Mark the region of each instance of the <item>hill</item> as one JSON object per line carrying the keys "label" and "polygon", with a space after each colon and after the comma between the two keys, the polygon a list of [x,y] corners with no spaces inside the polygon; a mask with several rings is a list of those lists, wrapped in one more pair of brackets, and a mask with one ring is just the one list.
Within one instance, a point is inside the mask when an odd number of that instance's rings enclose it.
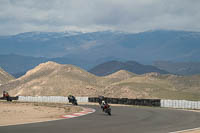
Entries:
{"label": "hill", "polygon": [[9,82],[9,81],[14,79],[14,77],[9,74],[2,69],[0,67],[0,86],[8,82]]}
{"label": "hill", "polygon": [[116,72],[104,77],[105,78],[116,79],[123,80],[128,79],[134,76],[136,76],[136,74],[129,72],[125,70],[120,70]]}
{"label": "hill", "polygon": [[180,62],[164,61],[155,61],[153,65],[158,68],[169,72],[174,74],[183,75],[189,75],[200,74],[200,62]]}
{"label": "hill", "polygon": [[134,76],[137,76],[137,74],[132,73],[125,70],[120,70],[116,72],[106,76],[102,76],[98,78],[98,83],[102,85],[103,86],[104,86],[103,90],[105,87],[105,86],[109,85],[113,83],[119,82],[130,78]]}
{"label": "hill", "polygon": [[78,67],[71,65],[64,65],[58,64],[54,62],[47,62],[39,65],[33,69],[29,71],[23,76],[0,86],[0,93],[5,89],[12,95],[17,95],[44,96],[67,96],[70,94],[77,96],[94,96],[103,95],[109,97],[116,97],[139,98],[151,98],[174,99],[197,100],[200,100],[200,75],[185,76],[181,76],[169,74],[161,74],[156,72],[143,74],[139,75],[123,70],[118,71],[110,75],[98,77]]}
{"label": "hill", "polygon": [[147,74],[135,76],[126,80],[121,80],[123,81],[113,83],[105,87],[107,88],[103,91],[105,91],[107,96],[119,97],[140,98],[154,98],[169,99],[196,100],[200,100],[200,75],[188,76],[181,76],[171,75],[169,74],[163,75],[156,73],[149,73]]}
{"label": "hill", "polygon": [[106,62],[102,64],[100,64],[90,70],[89,71],[89,72],[94,74],[98,76],[103,76],[111,74],[120,70],[126,70],[133,73],[137,74],[141,74],[153,72],[157,72],[163,74],[167,74],[168,72],[157,68],[153,66],[149,65],[143,65],[138,63],[134,61],[121,62],[119,61],[108,61],[110,62]]}
{"label": "hill", "polygon": [[8,54],[10,55],[0,55],[0,68],[1,66],[4,70],[12,75],[17,78],[20,77],[26,73],[27,71],[32,69],[41,63],[42,63],[49,61],[53,61],[62,64],[72,64],[77,66],[81,66],[82,67],[79,60],[75,61],[69,59],[65,57],[49,58],[43,57],[39,57],[25,56],[13,54]]}
{"label": "hill", "polygon": [[2,86],[1,88],[5,88],[10,91],[11,95],[32,95],[36,96],[41,95],[61,95],[65,96],[71,93],[71,94],[84,95],[95,94],[96,90],[90,90],[90,93],[87,92],[85,91],[86,87],[91,88],[96,85],[96,76],[93,75],[79,68],[72,65],[64,65],[58,64],[54,62],[47,62],[39,65],[33,69],[29,71],[23,76],[11,82],[10,84]]}

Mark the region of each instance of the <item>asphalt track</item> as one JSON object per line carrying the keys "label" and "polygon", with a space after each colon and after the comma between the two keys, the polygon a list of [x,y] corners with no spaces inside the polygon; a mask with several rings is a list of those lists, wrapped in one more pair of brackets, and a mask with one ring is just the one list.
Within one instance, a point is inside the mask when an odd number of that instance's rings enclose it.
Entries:
{"label": "asphalt track", "polygon": [[102,112],[98,106],[88,106],[91,108],[97,109],[95,113],[75,118],[71,119],[65,119],[53,121],[37,123],[11,126],[4,126],[0,127],[0,133],[168,133],[174,131],[195,128],[200,127],[200,113],[196,112],[177,110],[159,108],[141,107],[112,107],[112,116],[109,116]]}

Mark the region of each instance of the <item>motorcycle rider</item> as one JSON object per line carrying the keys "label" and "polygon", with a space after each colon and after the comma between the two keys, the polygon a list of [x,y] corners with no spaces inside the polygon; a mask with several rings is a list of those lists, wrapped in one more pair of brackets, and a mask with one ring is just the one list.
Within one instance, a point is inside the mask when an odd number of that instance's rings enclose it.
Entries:
{"label": "motorcycle rider", "polygon": [[6,91],[3,91],[3,97],[5,100],[6,96]]}
{"label": "motorcycle rider", "polygon": [[10,97],[8,92],[4,91],[3,92],[3,98],[7,100],[8,101],[12,101]]}
{"label": "motorcycle rider", "polygon": [[69,95],[68,98],[69,102],[73,103],[73,104],[77,105],[77,103],[76,99],[73,95]]}
{"label": "motorcycle rider", "polygon": [[99,96],[98,99],[99,97],[99,101],[98,101],[101,106],[103,100],[105,99],[104,96]]}
{"label": "motorcycle rider", "polygon": [[101,107],[103,111],[108,108],[110,107],[106,101],[104,100],[103,99],[101,106]]}
{"label": "motorcycle rider", "polygon": [[69,95],[68,98],[69,102],[71,102],[75,99],[73,95]]}

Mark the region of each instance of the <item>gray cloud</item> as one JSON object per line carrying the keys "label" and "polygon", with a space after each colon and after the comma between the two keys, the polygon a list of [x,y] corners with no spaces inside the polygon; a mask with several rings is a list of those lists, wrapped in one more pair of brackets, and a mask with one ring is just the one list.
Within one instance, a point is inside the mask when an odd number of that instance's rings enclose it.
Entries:
{"label": "gray cloud", "polygon": [[0,0],[0,34],[3,35],[10,34],[14,34],[22,32],[33,31],[63,31],[68,30],[85,31],[114,30],[130,32],[139,32],[147,30],[161,29],[184,30],[196,31],[200,31],[200,11],[199,13],[200,1],[198,0],[47,0]]}

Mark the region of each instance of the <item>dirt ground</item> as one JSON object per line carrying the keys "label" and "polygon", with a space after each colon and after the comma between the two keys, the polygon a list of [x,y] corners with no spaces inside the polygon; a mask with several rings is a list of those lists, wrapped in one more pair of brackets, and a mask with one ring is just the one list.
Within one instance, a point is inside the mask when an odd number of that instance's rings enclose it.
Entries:
{"label": "dirt ground", "polygon": [[61,119],[61,115],[69,114],[73,112],[78,112],[82,110],[83,109],[79,107],[75,107],[70,105],[46,103],[28,103],[10,102],[0,102],[0,126],[10,125],[21,124],[27,123],[38,122],[53,120]]}

